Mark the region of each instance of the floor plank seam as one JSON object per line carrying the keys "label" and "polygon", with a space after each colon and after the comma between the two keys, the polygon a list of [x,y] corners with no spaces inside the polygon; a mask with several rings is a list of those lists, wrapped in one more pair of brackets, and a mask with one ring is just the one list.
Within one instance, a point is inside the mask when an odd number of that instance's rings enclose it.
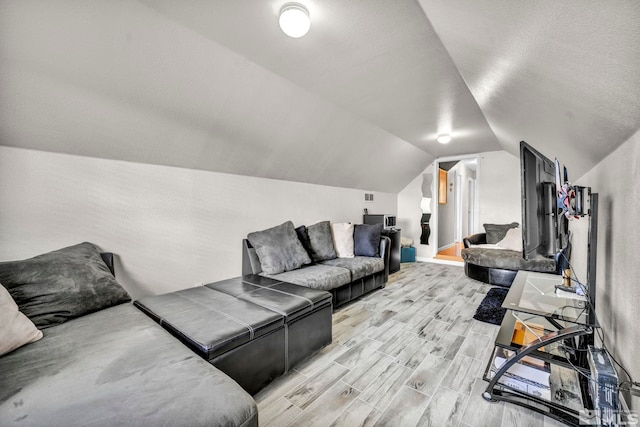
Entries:
{"label": "floor plank seam", "polygon": [[553,420],[529,413],[522,408],[503,403],[491,404],[480,397],[485,385],[482,376],[499,327],[472,320],[476,307],[492,287],[465,277],[462,267],[432,263],[403,263],[400,272],[392,275],[386,288],[371,293],[336,310],[333,315],[333,343],[293,369],[290,377],[267,388],[259,395],[260,425],[325,427],[330,426],[369,427],[377,424],[398,426],[449,425],[462,427],[509,426],[516,422],[532,426],[558,427]]}

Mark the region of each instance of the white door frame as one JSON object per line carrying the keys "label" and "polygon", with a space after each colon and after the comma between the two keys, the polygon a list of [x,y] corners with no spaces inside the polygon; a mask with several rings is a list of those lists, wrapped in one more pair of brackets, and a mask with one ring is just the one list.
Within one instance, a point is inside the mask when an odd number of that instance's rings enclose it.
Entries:
{"label": "white door frame", "polygon": [[462,177],[460,173],[456,170],[454,177],[454,197],[455,203],[454,207],[455,215],[454,238],[454,243],[462,241],[462,196]]}
{"label": "white door frame", "polygon": [[468,227],[467,231],[469,235],[474,234],[476,226],[474,214],[476,207],[476,182],[477,176],[476,179],[472,178],[468,178],[468,202],[467,206],[468,210],[467,227]]}

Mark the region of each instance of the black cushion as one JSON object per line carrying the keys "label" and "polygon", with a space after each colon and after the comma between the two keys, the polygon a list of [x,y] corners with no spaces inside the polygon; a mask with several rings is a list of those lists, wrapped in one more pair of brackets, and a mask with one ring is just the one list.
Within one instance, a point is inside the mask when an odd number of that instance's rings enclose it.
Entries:
{"label": "black cushion", "polygon": [[354,239],[354,252],[356,256],[363,256],[376,257],[380,256],[379,250],[381,234],[383,228],[383,224],[355,224]]}
{"label": "black cushion", "polygon": [[303,265],[311,263],[311,260],[299,239],[296,233],[292,222],[288,221],[280,225],[261,231],[251,233],[246,237],[255,249],[260,261],[261,269],[268,274],[276,274],[300,268]]}
{"label": "black cushion", "polygon": [[512,228],[516,228],[520,225],[516,222],[513,222],[509,224],[483,224],[486,232],[486,240],[487,244],[496,244],[500,241],[505,237],[508,230]]}
{"label": "black cushion", "polygon": [[318,262],[336,258],[337,254],[334,245],[329,221],[323,221],[307,227],[307,232],[309,237],[311,250],[313,261]]}
{"label": "black cushion", "polygon": [[0,263],[0,283],[5,286],[23,313],[29,317],[38,328],[46,328],[89,313],[130,301],[130,296],[118,283],[101,257],[99,249],[93,243],[85,242],[80,244],[51,252],[25,260]]}

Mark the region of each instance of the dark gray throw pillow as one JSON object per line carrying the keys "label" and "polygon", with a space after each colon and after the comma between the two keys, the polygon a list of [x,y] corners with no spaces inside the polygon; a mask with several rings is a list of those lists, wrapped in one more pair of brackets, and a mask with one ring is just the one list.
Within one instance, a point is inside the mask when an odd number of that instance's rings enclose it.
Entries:
{"label": "dark gray throw pillow", "polygon": [[311,259],[305,250],[297,235],[292,222],[288,221],[280,225],[261,231],[250,233],[247,238],[256,251],[263,271],[267,274],[276,274],[292,270],[299,268],[303,265],[311,263]]}
{"label": "dark gray throw pillow", "polygon": [[520,225],[516,222],[513,222],[509,224],[482,224],[486,232],[486,240],[487,244],[495,244],[504,239],[508,230],[514,228],[516,228]]}
{"label": "dark gray throw pillow", "polygon": [[382,230],[384,226],[380,223],[378,224],[359,224],[355,225],[354,238],[354,252],[356,256],[380,257],[379,249]]}
{"label": "dark gray throw pillow", "polygon": [[[312,259],[312,255],[310,242],[307,230],[307,226],[301,225],[295,229],[297,236],[308,255],[309,255],[310,259]],[[313,259],[312,262],[310,263],[313,263]]]}
{"label": "dark gray throw pillow", "polygon": [[0,281],[7,289],[23,313],[40,329],[46,328],[89,313],[130,301],[130,297],[115,279],[102,259],[98,248],[91,243],[86,242],[51,252],[25,260],[0,263]]}
{"label": "dark gray throw pillow", "polygon": [[307,232],[309,237],[311,250],[312,259],[316,262],[333,259],[337,258],[337,254],[334,245],[329,221],[323,221],[307,227]]}

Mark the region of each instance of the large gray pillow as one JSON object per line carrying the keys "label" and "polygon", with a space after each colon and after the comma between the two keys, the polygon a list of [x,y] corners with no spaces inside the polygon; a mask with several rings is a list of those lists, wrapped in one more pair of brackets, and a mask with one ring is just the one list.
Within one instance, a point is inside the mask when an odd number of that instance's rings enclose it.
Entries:
{"label": "large gray pillow", "polygon": [[307,229],[307,233],[309,237],[312,258],[316,262],[333,259],[337,258],[337,254],[334,245],[329,221],[324,221],[308,226]]}
{"label": "large gray pillow", "polygon": [[486,240],[487,244],[496,244],[500,241],[505,237],[508,230],[514,228],[516,228],[520,225],[516,222],[513,222],[509,224],[482,224],[486,232]]}
{"label": "large gray pillow", "polygon": [[98,248],[91,243],[86,242],[51,252],[25,260],[0,263],[0,282],[5,286],[20,309],[37,327],[41,329],[53,326],[74,318],[112,306],[131,301],[130,296],[117,282],[102,259]]}
{"label": "large gray pillow", "polygon": [[288,221],[280,225],[266,230],[250,233],[247,238],[256,251],[263,271],[267,274],[276,274],[292,270],[299,268],[303,265],[311,263],[311,259],[305,250],[297,235],[292,222]]}

